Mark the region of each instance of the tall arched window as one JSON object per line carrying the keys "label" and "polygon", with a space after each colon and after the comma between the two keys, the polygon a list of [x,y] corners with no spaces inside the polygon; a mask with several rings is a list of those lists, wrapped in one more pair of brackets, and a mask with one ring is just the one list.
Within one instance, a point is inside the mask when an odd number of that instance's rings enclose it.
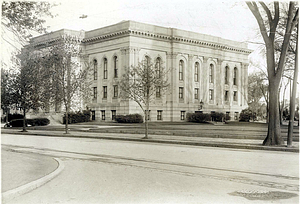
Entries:
{"label": "tall arched window", "polygon": [[104,58],[103,64],[104,66],[103,65],[104,71],[103,70],[104,78],[105,79],[107,79],[107,58]]}
{"label": "tall arched window", "polygon": [[156,74],[159,79],[161,76],[161,59],[158,57],[156,60],[155,68],[156,70]]}
{"label": "tall arched window", "polygon": [[93,61],[94,71],[94,80],[97,80],[97,66],[98,68],[97,64],[97,60],[96,59]]}
{"label": "tall arched window", "polygon": [[237,74],[238,71],[236,67],[234,68],[233,79],[233,84],[236,85],[237,85],[237,76],[238,72]]}
{"label": "tall arched window", "polygon": [[194,78],[195,82],[198,82],[199,80],[199,63],[197,62],[195,63],[194,72]]}
{"label": "tall arched window", "polygon": [[214,72],[214,65],[212,64],[210,64],[209,73],[209,83],[214,83],[214,76],[213,78]]}
{"label": "tall arched window", "polygon": [[225,84],[228,84],[228,78],[229,72],[229,68],[227,65],[225,68]]}
{"label": "tall arched window", "polygon": [[113,58],[114,64],[114,78],[117,78],[118,76],[118,68],[117,61],[118,63],[117,56],[114,56],[114,60]]}
{"label": "tall arched window", "polygon": [[183,60],[180,60],[179,65],[179,80],[183,81],[181,80],[183,80],[183,76],[184,64]]}

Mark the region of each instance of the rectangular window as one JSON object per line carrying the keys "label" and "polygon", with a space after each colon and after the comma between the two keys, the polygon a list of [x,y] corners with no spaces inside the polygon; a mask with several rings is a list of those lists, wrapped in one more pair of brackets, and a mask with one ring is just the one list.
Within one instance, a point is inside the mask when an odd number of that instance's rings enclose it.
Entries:
{"label": "rectangular window", "polygon": [[237,101],[237,91],[234,91],[233,94],[233,100],[236,101]]}
{"label": "rectangular window", "polygon": [[93,98],[96,99],[97,99],[97,87],[93,87]]}
{"label": "rectangular window", "polygon": [[183,99],[183,87],[179,87],[179,99]]}
{"label": "rectangular window", "polygon": [[161,96],[161,87],[159,86],[157,87],[156,88],[156,98],[160,98]]}
{"label": "rectangular window", "polygon": [[101,110],[101,114],[102,120],[105,120],[105,110]]}
{"label": "rectangular window", "polygon": [[210,89],[209,92],[209,100],[213,100],[214,99],[213,95],[214,97],[213,89]]}
{"label": "rectangular window", "polygon": [[112,120],[115,120],[116,118],[116,110],[111,110],[112,114]]}
{"label": "rectangular window", "polygon": [[103,98],[106,99],[107,97],[107,86],[103,86]]}
{"label": "rectangular window", "polygon": [[195,88],[195,99],[199,99],[199,88]]}
{"label": "rectangular window", "polygon": [[228,101],[228,91],[225,91],[225,95],[224,100],[227,101]]}
{"label": "rectangular window", "polygon": [[181,120],[185,120],[185,111],[181,111],[181,118],[180,116]]}
{"label": "rectangular window", "polygon": [[118,85],[115,85],[113,86],[114,90],[114,96],[113,94],[114,98],[116,98],[118,97]]}
{"label": "rectangular window", "polygon": [[93,120],[97,119],[95,117],[95,110],[93,110],[91,111],[92,119]]}
{"label": "rectangular window", "polygon": [[157,110],[157,120],[162,120],[162,110]]}
{"label": "rectangular window", "polygon": [[240,113],[236,112],[234,114],[234,120],[238,120],[238,114]]}

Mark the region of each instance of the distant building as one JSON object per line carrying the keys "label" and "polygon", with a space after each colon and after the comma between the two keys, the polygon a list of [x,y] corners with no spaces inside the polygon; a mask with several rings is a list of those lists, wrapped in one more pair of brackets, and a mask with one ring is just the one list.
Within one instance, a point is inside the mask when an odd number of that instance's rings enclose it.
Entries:
{"label": "distant building", "polygon": [[83,60],[93,63],[94,74],[92,84],[93,96],[91,101],[85,101],[84,105],[91,109],[94,120],[112,121],[117,114],[124,114],[141,113],[139,106],[134,102],[119,98],[119,91],[118,82],[124,72],[124,68],[136,65],[148,56],[154,62],[158,61],[164,67],[171,70],[169,73],[170,87],[166,95],[158,95],[155,101],[150,106],[150,121],[184,121],[187,113],[193,113],[199,111],[204,113],[221,112],[230,115],[232,120],[237,120],[242,109],[247,108],[248,55],[252,52],[247,48],[247,44],[228,40],[217,37],[171,28],[152,25],[131,21],[123,21],[117,24],[90,31],[78,31],[62,30],[37,37],[32,39],[30,44],[35,46],[52,43],[64,33],[84,36],[82,46],[85,56]]}

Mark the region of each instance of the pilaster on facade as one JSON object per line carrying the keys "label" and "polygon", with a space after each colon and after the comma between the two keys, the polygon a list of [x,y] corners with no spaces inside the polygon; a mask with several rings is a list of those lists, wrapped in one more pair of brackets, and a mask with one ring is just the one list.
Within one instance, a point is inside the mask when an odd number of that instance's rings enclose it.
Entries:
{"label": "pilaster on facade", "polygon": [[202,80],[201,81],[202,93],[199,94],[201,95],[200,100],[202,100],[205,104],[205,105],[209,104],[209,98],[208,100],[209,92],[209,85],[208,87],[209,81],[209,66],[208,61],[209,57],[205,56],[203,58],[203,73],[201,77]]}

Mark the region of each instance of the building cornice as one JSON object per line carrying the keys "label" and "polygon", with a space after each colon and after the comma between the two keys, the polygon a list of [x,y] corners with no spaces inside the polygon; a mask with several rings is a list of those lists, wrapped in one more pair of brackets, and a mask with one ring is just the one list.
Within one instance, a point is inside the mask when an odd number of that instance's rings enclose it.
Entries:
{"label": "building cornice", "polygon": [[82,43],[92,43],[110,40],[117,37],[126,36],[137,36],[145,38],[150,38],[155,39],[172,42],[189,44],[212,48],[216,49],[225,50],[242,53],[249,54],[253,51],[252,50],[243,48],[241,48],[225,45],[221,43],[209,42],[203,41],[196,39],[192,39],[186,38],[179,36],[175,36],[159,34],[142,31],[129,29],[128,30],[110,33],[111,34],[106,34],[94,37],[87,38],[83,39]]}

